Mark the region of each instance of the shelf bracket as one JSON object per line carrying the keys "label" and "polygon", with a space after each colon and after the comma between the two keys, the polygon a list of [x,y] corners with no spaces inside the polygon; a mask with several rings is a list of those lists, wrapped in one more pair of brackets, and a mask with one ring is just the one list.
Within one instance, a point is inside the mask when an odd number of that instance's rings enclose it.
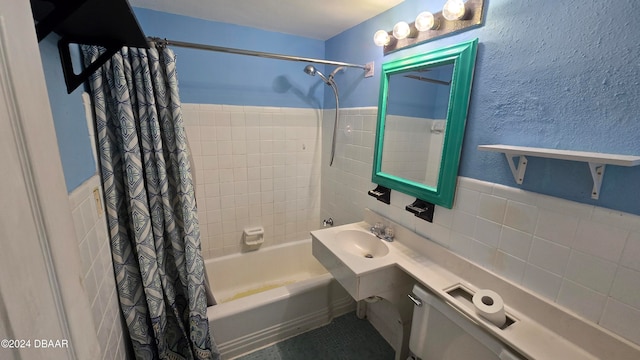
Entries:
{"label": "shelf bracket", "polygon": [[505,153],[506,158],[510,169],[515,180],[517,184],[522,184],[524,177],[526,171],[527,159],[524,155],[519,155],[519,156],[519,162],[517,168],[514,162],[514,157],[518,156],[518,155],[514,155],[509,153]]}
{"label": "shelf bracket", "polygon": [[[640,156],[579,151],[529,147],[506,145],[496,145],[479,145],[477,149],[485,151],[502,152],[506,157],[511,171],[517,184],[522,184],[525,173],[527,161],[525,155],[550,159],[565,160],[588,163],[593,182],[593,186],[591,198],[595,200],[599,199],[600,192],[606,165],[612,165],[629,167],[640,166]],[[514,158],[520,156],[518,167],[514,166]]]}
{"label": "shelf bracket", "polygon": [[[54,31],[61,39],[58,44],[63,70],[64,79],[69,93],[86,81],[90,75],[107,61],[124,46],[140,48],[149,48],[147,40],[127,0],[30,0],[38,41],[41,41]],[[93,63],[89,65],[78,74],[74,73],[72,59],[69,48],[70,44],[96,45],[106,49],[104,53]]]}
{"label": "shelf bracket", "polygon": [[70,52],[69,45],[74,44],[78,44],[81,42],[71,41],[69,38],[65,37],[59,40],[58,47],[64,78],[68,93],[70,94],[78,87],[88,80],[93,73],[108,61],[124,46],[123,44],[111,45],[102,45],[106,50],[92,63],[87,66],[78,74],[74,73],[73,66],[72,56]]}
{"label": "shelf bracket", "polygon": [[588,164],[593,180],[593,188],[591,196],[592,199],[599,199],[600,189],[602,184],[602,180],[604,175],[605,167],[607,165],[603,164],[590,162]]}

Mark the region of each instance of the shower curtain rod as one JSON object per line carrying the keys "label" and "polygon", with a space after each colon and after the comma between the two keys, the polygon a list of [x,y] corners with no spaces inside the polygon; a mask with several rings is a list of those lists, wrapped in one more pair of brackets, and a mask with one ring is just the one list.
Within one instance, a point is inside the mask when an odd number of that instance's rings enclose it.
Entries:
{"label": "shower curtain rod", "polygon": [[318,59],[271,53],[247,50],[201,44],[185,42],[156,37],[146,37],[150,41],[162,45],[168,45],[180,47],[204,50],[251,56],[283,60],[303,62],[307,62],[330,65],[360,68],[366,71],[369,70],[369,66],[342,62]]}

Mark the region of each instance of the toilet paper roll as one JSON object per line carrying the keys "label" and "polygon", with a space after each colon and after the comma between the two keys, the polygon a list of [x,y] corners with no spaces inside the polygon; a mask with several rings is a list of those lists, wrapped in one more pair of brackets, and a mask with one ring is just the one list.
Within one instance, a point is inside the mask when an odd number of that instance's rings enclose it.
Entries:
{"label": "toilet paper roll", "polygon": [[473,296],[472,301],[474,305],[476,313],[488,320],[496,326],[501,327],[505,324],[506,318],[503,299],[494,291],[486,289],[480,289]]}

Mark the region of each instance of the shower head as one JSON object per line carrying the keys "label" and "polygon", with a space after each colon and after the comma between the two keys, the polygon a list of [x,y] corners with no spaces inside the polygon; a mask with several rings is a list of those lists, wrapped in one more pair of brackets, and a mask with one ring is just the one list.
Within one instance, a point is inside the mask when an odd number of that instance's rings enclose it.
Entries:
{"label": "shower head", "polygon": [[313,66],[312,65],[308,65],[304,68],[304,72],[312,76],[314,76],[317,74],[327,85],[331,85],[332,81],[329,79],[328,79],[319,71]]}
{"label": "shower head", "polygon": [[304,72],[312,76],[319,75],[325,83],[331,87],[335,95],[336,109],[334,123],[332,142],[331,154],[331,158],[329,166],[332,166],[334,160],[336,145],[336,135],[338,126],[339,110],[339,97],[337,85],[333,79],[336,73],[344,69],[344,66],[339,66],[330,74],[328,78],[326,77],[312,65],[308,65],[304,68]]}
{"label": "shower head", "polygon": [[333,80],[334,76],[340,71],[345,69],[345,67],[344,66],[340,66],[333,70],[329,76],[329,80]]}
{"label": "shower head", "polygon": [[316,72],[316,71],[315,67],[311,65],[307,65],[304,69],[304,72],[312,76],[315,76]]}

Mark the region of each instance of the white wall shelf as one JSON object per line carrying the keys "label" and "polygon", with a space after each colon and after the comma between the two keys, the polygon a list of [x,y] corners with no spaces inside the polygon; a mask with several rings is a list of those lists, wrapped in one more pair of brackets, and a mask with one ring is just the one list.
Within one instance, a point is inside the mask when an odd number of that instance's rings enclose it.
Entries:
{"label": "white wall shelf", "polygon": [[[526,156],[530,156],[583,162],[588,163],[593,180],[593,188],[591,196],[594,199],[598,199],[606,165],[613,165],[630,167],[640,165],[640,156],[612,154],[590,152],[553,149],[504,145],[479,145],[478,149],[484,151],[500,152],[505,154],[507,160],[511,171],[517,184],[522,184],[526,170],[527,160]],[[514,162],[514,157],[519,157],[518,166]]]}

